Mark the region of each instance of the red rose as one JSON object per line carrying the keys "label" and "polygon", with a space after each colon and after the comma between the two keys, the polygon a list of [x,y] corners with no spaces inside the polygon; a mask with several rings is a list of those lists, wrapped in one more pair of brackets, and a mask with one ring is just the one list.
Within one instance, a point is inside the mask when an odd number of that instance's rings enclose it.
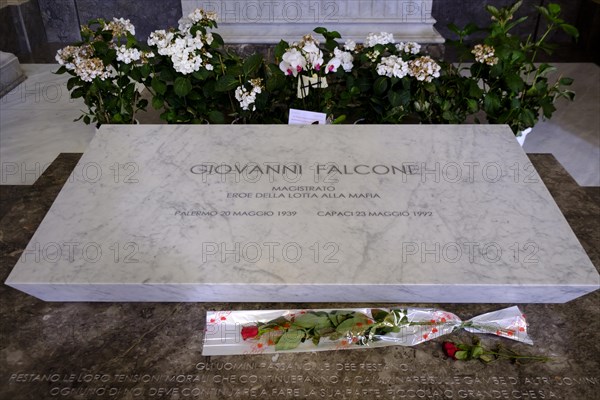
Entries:
{"label": "red rose", "polygon": [[450,342],[444,342],[443,345],[443,349],[446,355],[456,360],[455,353],[460,350],[459,349],[454,343]]}
{"label": "red rose", "polygon": [[241,333],[243,340],[245,340],[253,338],[257,336],[258,334],[258,327],[256,326],[245,326],[247,327],[242,327],[241,332]]}

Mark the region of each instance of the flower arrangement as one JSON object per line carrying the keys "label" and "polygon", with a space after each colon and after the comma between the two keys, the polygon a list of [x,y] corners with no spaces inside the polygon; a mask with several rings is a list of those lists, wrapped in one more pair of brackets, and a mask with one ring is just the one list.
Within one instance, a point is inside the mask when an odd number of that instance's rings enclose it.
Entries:
{"label": "flower arrangement", "polygon": [[57,52],[56,59],[61,66],[58,70],[59,74],[68,73],[73,76],[66,82],[72,98],[82,98],[89,110],[78,117],[87,124],[94,123],[98,126],[107,123],[134,123],[137,110],[144,110],[148,102],[140,97],[140,93],[131,77],[133,70],[148,63],[154,56],[154,52],[141,50],[134,36],[136,28],[127,20],[114,18],[108,22],[102,19],[93,20],[81,29],[82,42],[62,49]]}
{"label": "flower arrangement", "polygon": [[471,79],[484,88],[478,96],[479,108],[484,111],[488,122],[496,124],[508,124],[515,134],[535,125],[541,115],[546,118],[550,118],[555,110],[554,102],[561,97],[572,101],[575,93],[565,88],[573,83],[571,78],[561,77],[551,85],[547,75],[557,69],[545,63],[535,64],[537,55],[541,51],[551,52],[551,48],[546,42],[549,35],[557,30],[561,30],[576,39],[578,35],[577,29],[560,18],[560,5],[550,4],[546,7],[537,5],[537,9],[546,22],[546,29],[536,41],[529,36],[524,42],[518,36],[511,34],[512,30],[527,19],[526,15],[515,20],[515,14],[523,4],[521,0],[511,5],[500,9],[490,5],[485,6],[493,22],[485,30],[487,36],[482,43],[475,45],[473,49],[466,48],[464,40],[480,29],[471,24],[462,29],[455,26],[450,27],[459,37],[458,41],[449,42],[461,50],[466,60],[473,63],[470,69]]}
{"label": "flower arrangement", "polygon": [[499,360],[507,360],[513,363],[518,364],[529,362],[547,362],[551,360],[550,357],[529,355],[522,355],[513,350],[506,347],[499,343],[493,349],[488,349],[483,346],[478,338],[474,337],[472,343],[473,344],[459,343],[448,341],[442,343],[443,350],[446,356],[454,360],[466,361],[473,360],[478,360],[484,363],[490,363]]}
{"label": "flower arrangement", "polygon": [[179,21],[178,29],[158,30],[151,33],[147,43],[157,55],[148,74],[142,74],[138,78],[152,94],[152,106],[157,109],[165,108],[160,117],[169,123],[222,123],[225,119],[223,111],[217,106],[227,98],[216,88],[216,80],[224,74],[225,66],[223,60],[223,40],[220,35],[209,30],[217,28],[217,14],[197,9]]}
{"label": "flower arrangement", "polygon": [[[207,326],[203,354],[210,355],[268,353],[284,351],[315,351],[387,346],[392,345],[413,346],[451,333],[459,329],[464,329],[470,332],[491,334],[530,344],[533,344],[526,331],[527,325],[524,317],[518,307],[512,307],[481,315],[463,322],[454,314],[442,310],[404,307],[399,306],[385,309],[340,309],[288,310],[228,311],[208,312],[207,317]],[[239,335],[222,335],[222,332],[235,332]]]}
{"label": "flower arrangement", "polygon": [[[274,62],[268,62],[259,53],[243,58],[225,49],[223,39],[217,34],[217,14],[198,9],[181,19],[177,28],[153,31],[147,41],[147,47],[136,42],[134,26],[125,19],[94,20],[82,28],[82,43],[59,50],[57,59],[61,66],[57,72],[73,74],[68,84],[72,98],[82,97],[89,109],[82,116],[85,123],[133,123],[136,111],[147,107],[135,84],[143,85],[151,94],[153,108],[163,110],[161,118],[169,123],[284,123],[290,107],[326,113],[331,123],[363,121],[367,123],[462,123],[468,120],[478,122],[478,113],[483,112],[488,123],[507,123],[515,133],[532,126],[542,117],[551,118],[557,98],[573,99],[574,93],[566,89],[573,79],[562,77],[551,83],[548,75],[555,70],[551,65],[534,63],[539,51],[551,51],[546,41],[550,33],[560,29],[576,38],[577,30],[560,18],[560,6],[553,4],[536,8],[546,21],[546,30],[540,38],[522,40],[510,31],[527,18],[514,18],[523,2],[518,2],[503,8],[485,6],[491,17],[490,26],[482,30],[471,23],[462,29],[450,25],[459,38],[448,42],[460,48],[469,67],[450,64],[423,53],[420,44],[412,42],[396,42],[391,32],[370,33],[361,44],[348,40],[342,43],[340,33],[320,27],[291,44],[283,41],[274,47]],[[486,32],[487,36],[473,47],[465,39],[478,30]]]}

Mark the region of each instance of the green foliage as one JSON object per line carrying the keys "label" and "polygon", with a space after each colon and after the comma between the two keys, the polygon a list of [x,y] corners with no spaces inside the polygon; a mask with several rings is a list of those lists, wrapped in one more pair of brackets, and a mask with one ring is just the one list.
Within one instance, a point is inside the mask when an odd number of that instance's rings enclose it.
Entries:
{"label": "green foliage", "polygon": [[[535,7],[545,20],[545,30],[537,41],[529,37],[524,42],[517,36],[510,33],[513,28],[525,21],[527,17],[516,18],[516,14],[522,5],[522,1],[518,1],[509,6],[500,9],[487,4],[486,9],[493,20],[486,30],[488,34],[482,43],[493,49],[496,59],[487,63],[475,60],[471,52],[462,51],[461,54],[467,54],[474,63],[471,68],[472,81],[480,84],[484,91],[478,102],[481,109],[485,112],[488,122],[509,125],[515,134],[534,125],[540,117],[550,118],[555,110],[554,102],[559,98],[573,99],[573,93],[565,88],[573,82],[571,78],[560,78],[553,83],[549,79],[550,73],[556,69],[548,64],[535,65],[535,61],[538,51],[552,52],[546,41],[549,35],[556,30],[562,30],[575,38],[579,37],[577,30],[560,18],[560,5],[551,3],[546,6]],[[468,34],[455,27],[450,28],[459,36],[459,40],[452,43],[467,49],[463,42]]]}
{"label": "green foliage", "polygon": [[[463,59],[473,64],[468,68],[426,58],[417,52],[403,51],[391,43],[368,46],[358,45],[352,51],[353,67],[347,71],[340,67],[328,71],[325,64],[308,71],[290,71],[280,66],[284,54],[294,46],[282,40],[274,48],[274,62],[267,62],[260,53],[242,57],[225,49],[223,39],[214,30],[218,25],[212,20],[201,20],[190,27],[190,34],[212,35],[212,42],[207,41],[202,51],[211,51],[207,62],[194,72],[179,73],[170,56],[160,55],[153,47],[154,57],[128,64],[117,60],[116,46],[124,45],[130,49],[144,50],[131,33],[115,37],[112,31],[102,29],[105,23],[102,19],[90,21],[90,26],[81,27],[82,45],[88,46],[96,57],[116,73],[107,79],[94,78],[90,83],[83,80],[71,70],[62,65],[55,73],[73,75],[66,84],[73,98],[82,98],[89,110],[80,118],[87,123],[133,123],[137,110],[144,110],[148,102],[142,99],[134,83],[142,83],[152,95],[151,106],[162,111],[161,118],[170,123],[285,123],[290,107],[326,113],[332,123],[407,123],[460,124],[482,112],[490,123],[508,124],[515,133],[533,125],[541,118],[550,118],[556,110],[557,98],[573,99],[574,93],[566,88],[574,81],[567,77],[552,78],[555,67],[544,63],[537,65],[535,61],[538,51],[552,51],[546,40],[553,31],[561,30],[577,39],[578,31],[562,19],[558,4],[535,7],[544,20],[544,33],[536,41],[529,37],[524,41],[510,32],[528,17],[517,15],[523,2],[518,1],[506,7],[484,6],[492,18],[489,26],[482,28],[471,23],[462,28],[452,24],[448,27],[457,37],[447,43],[456,47]],[[378,69],[385,57],[395,57],[413,69],[417,62],[431,61],[440,70],[433,79],[416,79],[416,73],[381,73]],[[326,64],[341,47],[341,34],[318,26],[313,31],[325,39],[318,45]],[[481,44],[492,51],[492,57],[484,51],[486,59],[477,61],[474,56],[474,49],[466,44],[470,36],[480,32],[487,33]],[[243,106],[236,96],[251,92],[255,96],[249,106]],[[298,98],[298,84],[308,87],[308,95]],[[302,79],[312,79],[313,84],[302,83]],[[339,324],[322,328],[335,329]]]}
{"label": "green foliage", "polygon": [[[123,124],[130,124],[135,122],[135,115],[137,111],[144,110],[149,102],[142,98],[133,81],[140,77],[149,75],[149,67],[145,65],[140,67],[122,62],[117,60],[116,46],[124,46],[128,49],[141,49],[134,36],[129,33],[120,36],[114,35],[112,31],[105,29],[105,21],[101,19],[93,19],[86,25],[82,26],[81,33],[82,41],[71,48],[85,49],[85,56],[81,57],[96,63],[98,71],[104,71],[103,73],[90,79],[80,74],[72,67],[61,66],[55,73],[60,74],[68,73],[72,76],[67,82],[67,88],[71,93],[72,98],[81,98],[88,109],[75,121],[80,120],[87,124],[94,123],[98,127],[102,124],[110,123]],[[74,65],[76,57],[71,55],[68,62]]]}

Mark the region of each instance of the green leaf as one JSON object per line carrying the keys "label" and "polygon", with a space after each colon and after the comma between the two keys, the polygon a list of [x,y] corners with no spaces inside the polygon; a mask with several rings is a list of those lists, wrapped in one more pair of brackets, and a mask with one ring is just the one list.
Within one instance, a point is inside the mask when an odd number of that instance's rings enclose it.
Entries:
{"label": "green leaf", "polygon": [[176,78],[175,73],[172,69],[168,68],[164,68],[160,73],[160,78],[161,78],[163,82],[170,82],[174,80]]}
{"label": "green leaf", "polygon": [[480,358],[481,355],[483,355],[484,351],[482,347],[478,345],[473,347],[471,357],[474,358]]}
{"label": "green leaf", "polygon": [[381,95],[386,91],[388,84],[387,79],[384,77],[380,77],[374,82],[373,87],[375,94],[380,95]]}
{"label": "green leaf", "polygon": [[151,86],[156,93],[163,95],[165,94],[167,90],[167,86],[162,80],[155,76],[156,77],[153,77],[151,82]]}
{"label": "green leaf", "polygon": [[192,73],[192,76],[196,79],[201,80],[201,81],[206,79],[211,76],[212,72],[203,68],[202,68],[198,71],[196,71]]}
{"label": "green leaf", "polygon": [[161,98],[157,96],[152,98],[152,105],[154,109],[158,109],[162,108],[164,104],[164,100]]}
{"label": "green leaf", "polygon": [[494,114],[497,109],[500,108],[500,101],[495,93],[488,93],[484,98],[484,108],[487,114]]}
{"label": "green leaf", "polygon": [[484,354],[479,357],[480,360],[486,363],[492,362],[494,359],[495,358],[491,355],[488,355]]}
{"label": "green leaf", "polygon": [[469,80],[469,86],[468,93],[470,97],[475,98],[480,98],[483,94],[483,89],[480,88],[476,81],[472,80]]}
{"label": "green leaf", "polygon": [[146,78],[150,75],[151,71],[151,68],[149,64],[143,64],[143,65],[139,67],[139,70],[142,76],[142,77]]}
{"label": "green leaf", "polygon": [[79,79],[78,77],[72,77],[74,78],[70,78],[67,82],[67,88],[69,91],[78,83]]}
{"label": "green leaf", "polygon": [[299,316],[294,320],[294,324],[299,326],[303,328],[310,329],[312,328],[319,329],[327,328],[332,326],[327,314],[322,315],[318,315],[312,312],[308,312]]}
{"label": "green leaf", "polygon": [[185,77],[179,77],[175,80],[174,85],[174,90],[176,95],[180,97],[185,97],[192,89],[192,85],[189,78]]}
{"label": "green leaf", "polygon": [[559,15],[561,11],[561,6],[555,3],[551,3],[549,4],[548,5],[548,10],[552,16],[556,16],[555,17]]}
{"label": "green leaf", "polygon": [[552,115],[556,110],[555,106],[554,106],[551,98],[544,98],[540,103],[540,104],[542,108],[544,117],[547,118],[551,118]]}
{"label": "green leaf", "polygon": [[368,319],[362,314],[357,314],[354,317],[347,319],[341,323],[336,327],[336,331],[341,334],[352,333],[356,333],[364,331],[367,327],[367,323]]}
{"label": "green leaf", "polygon": [[224,41],[221,35],[215,32],[211,32],[213,37],[213,41],[211,45],[212,48],[220,47],[224,45]]}
{"label": "green leaf", "polygon": [[215,88],[216,91],[221,92],[229,91],[234,89],[240,85],[240,84],[237,78],[233,76],[229,75],[223,75],[217,82]]}
{"label": "green leaf", "polygon": [[458,360],[467,360],[468,358],[468,351],[457,351],[454,355],[454,357]]}
{"label": "green leaf", "polygon": [[267,79],[266,85],[266,89],[270,92],[272,92],[281,88],[285,86],[286,80],[284,75],[279,73],[277,73],[272,75],[269,79]]}
{"label": "green leaf", "polygon": [[281,40],[276,46],[274,52],[276,58],[279,59],[280,59],[287,50],[290,47],[288,43],[283,40]]}
{"label": "green leaf", "polygon": [[401,105],[402,101],[401,95],[398,92],[394,91],[390,91],[388,95],[389,100],[392,107],[397,107]]}
{"label": "green leaf", "polygon": [[573,101],[575,97],[575,92],[568,90],[564,90],[561,94],[561,96],[571,101]]}
{"label": "green leaf", "polygon": [[328,32],[326,28],[322,27],[318,27],[313,30],[316,33],[324,35],[324,34]]}
{"label": "green leaf", "polygon": [[489,13],[493,16],[498,17],[499,15],[499,10],[495,7],[491,5],[486,5],[485,8],[488,12]]}
{"label": "green leaf", "polygon": [[344,122],[347,118],[348,117],[344,114],[336,118],[332,123],[333,124],[340,124]]}
{"label": "green leaf", "polygon": [[68,71],[67,70],[65,66],[60,66],[56,72],[53,73],[57,74],[63,74]]}
{"label": "green leaf", "polygon": [[527,17],[529,16],[524,16],[511,23],[506,26],[506,31],[508,31],[515,27],[515,26],[520,24],[529,18]]}
{"label": "green leaf", "polygon": [[78,88],[77,88],[71,92],[71,97],[74,98],[79,98],[84,96],[85,95],[85,91],[84,88],[80,87]]}
{"label": "green leaf", "polygon": [[480,28],[474,23],[468,23],[465,27],[463,31],[466,37],[467,36],[471,34],[480,30]]}
{"label": "green leaf", "polygon": [[222,124],[225,122],[225,118],[223,113],[217,110],[213,110],[208,113],[208,119],[211,123],[218,124]]}
{"label": "green leaf", "polygon": [[562,30],[569,35],[577,39],[579,36],[579,32],[577,28],[572,25],[564,23],[559,25]]}
{"label": "green leaf", "polygon": [[455,114],[452,112],[448,110],[449,111],[444,111],[442,115],[442,118],[447,121],[453,121],[451,120],[455,119]]}
{"label": "green leaf", "polygon": [[472,99],[468,99],[467,102],[468,108],[471,113],[474,113],[478,111],[478,103],[476,100]]}
{"label": "green leaf", "polygon": [[537,72],[538,76],[544,77],[548,75],[548,74],[557,70],[556,67],[554,67],[548,64],[544,63],[538,67],[538,71]]}
{"label": "green leaf", "polygon": [[505,77],[505,82],[507,86],[511,91],[515,93],[519,93],[524,87],[524,83],[520,76],[516,74],[507,74]]}
{"label": "green leaf", "polygon": [[513,15],[521,6],[523,2],[522,0],[519,0],[510,7],[509,11],[508,11],[510,15]]}
{"label": "green leaf", "polygon": [[461,31],[459,27],[456,24],[452,23],[451,23],[447,25],[447,26],[450,31],[455,33],[460,36],[462,32]]}
{"label": "green leaf", "polygon": [[572,78],[566,77],[562,77],[559,81],[559,83],[560,85],[569,86],[573,83],[574,79]]}
{"label": "green leaf", "polygon": [[283,334],[280,338],[275,347],[275,350],[278,351],[290,350],[296,348],[301,342],[305,335],[303,331],[299,330],[289,330]]}
{"label": "green leaf", "polygon": [[371,314],[376,322],[381,322],[385,319],[388,314],[389,313],[385,311],[380,309],[371,309]]}
{"label": "green leaf", "polygon": [[263,58],[261,54],[255,53],[248,57],[244,62],[243,66],[244,76],[249,77],[255,72],[259,69],[263,61]]}

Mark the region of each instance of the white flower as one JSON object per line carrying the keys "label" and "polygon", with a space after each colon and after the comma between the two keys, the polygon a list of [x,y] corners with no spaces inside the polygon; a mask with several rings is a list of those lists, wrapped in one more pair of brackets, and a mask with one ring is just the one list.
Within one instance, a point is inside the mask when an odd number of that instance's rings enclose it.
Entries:
{"label": "white flower", "polygon": [[76,65],[84,59],[91,57],[93,50],[88,44],[83,46],[67,46],[62,49],[58,50],[55,58],[59,64],[65,66],[69,70],[74,70]]}
{"label": "white flower", "polygon": [[186,16],[181,18],[178,22],[178,27],[179,31],[184,32],[189,32],[189,31],[193,25],[200,22],[202,25],[206,26],[208,21],[217,21],[217,14],[214,12],[206,12],[201,8],[197,8]]}
{"label": "white flower", "polygon": [[367,47],[373,47],[378,44],[384,45],[387,44],[394,43],[394,39],[393,34],[385,32],[380,32],[379,34],[369,33],[365,41],[364,46]]}
{"label": "white flower", "polygon": [[187,74],[198,71],[202,67],[212,71],[213,67],[207,60],[212,58],[212,54],[206,51],[208,46],[213,41],[213,37],[210,33],[203,35],[199,30],[194,37],[188,32],[167,32],[163,30],[159,30],[151,33],[147,43],[151,46],[156,46],[158,54],[170,57],[175,70],[183,74]]}
{"label": "white flower", "polygon": [[341,65],[345,72],[349,72],[352,70],[353,66],[353,57],[351,53],[349,52],[345,52],[335,47],[334,52],[335,58],[339,59],[341,63]]}
{"label": "white flower", "polygon": [[409,61],[409,75],[416,78],[417,80],[422,81],[431,82],[433,78],[438,78],[440,74],[441,67],[432,59],[428,56],[423,56],[413,60]]}
{"label": "white flower", "polygon": [[103,80],[111,76],[110,72],[106,69],[100,58],[93,58],[83,59],[75,65],[75,72],[83,81],[90,82],[95,78],[99,78]]}
{"label": "white flower", "polygon": [[408,63],[402,60],[402,58],[393,55],[388,57],[382,57],[381,62],[377,65],[376,70],[378,75],[390,77],[402,78],[409,74],[409,67]]}
{"label": "white flower", "polygon": [[366,55],[368,59],[372,62],[376,62],[380,54],[381,53],[377,50],[373,50],[375,51],[369,52]]}
{"label": "white flower", "polygon": [[475,55],[475,58],[477,62],[486,64],[492,66],[498,63],[498,58],[494,57],[495,53],[495,49],[492,46],[479,44],[474,47],[474,49],[470,52]]}
{"label": "white flower", "polygon": [[217,21],[217,14],[214,12],[207,12],[202,9],[203,8],[198,8],[193,11],[187,16],[193,23],[196,23],[205,20]]}
{"label": "white flower", "polygon": [[409,42],[405,43],[403,42],[398,43],[400,44],[396,44],[396,49],[401,52],[403,52],[407,54],[418,54],[420,51],[421,47],[418,43],[414,42]]}
{"label": "white flower", "polygon": [[193,24],[191,20],[187,17],[182,17],[182,18],[178,20],[178,30],[181,32],[189,32]]}
{"label": "white flower", "polygon": [[341,60],[335,57],[334,57],[327,63],[325,73],[333,72],[335,73],[340,66],[341,64]]}
{"label": "white flower", "polygon": [[306,60],[308,69],[314,69],[318,71],[324,63],[322,51],[318,48],[318,43],[314,40],[306,40],[307,37],[313,38],[307,34],[304,41],[304,45],[301,50]]}
{"label": "white flower", "polygon": [[344,48],[344,49],[348,51],[354,51],[356,47],[356,43],[353,41],[349,39],[345,41]]}
{"label": "white flower", "polygon": [[126,64],[130,64],[131,62],[140,60],[142,53],[138,49],[132,48],[127,48],[125,44],[116,48],[117,58],[116,56],[117,61],[123,62]]}
{"label": "white flower", "polygon": [[131,35],[135,35],[135,26],[131,23],[129,19],[119,18],[120,19],[115,18],[114,17],[112,21],[104,25],[103,29],[112,31],[114,36],[124,36],[128,31]]}
{"label": "white flower", "polygon": [[295,48],[291,48],[282,55],[282,61],[279,66],[282,71],[287,75],[292,75],[292,73],[295,78],[299,72],[306,68],[307,62],[305,58],[299,50]]}
{"label": "white flower", "polygon": [[243,85],[236,88],[235,92],[235,96],[236,100],[240,103],[242,110],[249,110],[254,111],[256,108],[254,104],[256,100],[256,95],[262,93],[262,81],[261,77],[256,79],[252,79],[248,81],[251,84],[252,88],[250,91]]}

